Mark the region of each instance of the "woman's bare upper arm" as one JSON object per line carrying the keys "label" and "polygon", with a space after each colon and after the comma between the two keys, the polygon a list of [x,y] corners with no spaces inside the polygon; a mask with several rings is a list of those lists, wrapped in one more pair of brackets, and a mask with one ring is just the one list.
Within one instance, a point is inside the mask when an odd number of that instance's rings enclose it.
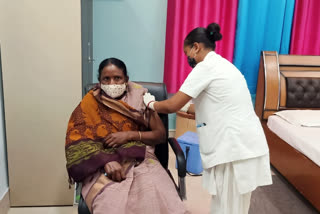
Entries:
{"label": "woman's bare upper arm", "polygon": [[150,121],[149,124],[150,128],[152,131],[156,131],[160,133],[164,136],[165,136],[166,131],[163,123],[157,112],[153,111],[151,111]]}

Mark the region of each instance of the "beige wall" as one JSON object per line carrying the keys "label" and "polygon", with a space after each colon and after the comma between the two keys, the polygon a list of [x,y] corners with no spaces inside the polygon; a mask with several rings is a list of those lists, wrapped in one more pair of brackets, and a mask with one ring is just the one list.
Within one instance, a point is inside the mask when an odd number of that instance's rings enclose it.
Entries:
{"label": "beige wall", "polygon": [[81,99],[81,33],[80,0],[0,0],[0,40],[2,52],[5,111],[7,132],[9,179],[11,206],[46,205],[72,204],[73,191],[68,189],[67,176],[65,168],[64,145],[66,127],[70,114]]}

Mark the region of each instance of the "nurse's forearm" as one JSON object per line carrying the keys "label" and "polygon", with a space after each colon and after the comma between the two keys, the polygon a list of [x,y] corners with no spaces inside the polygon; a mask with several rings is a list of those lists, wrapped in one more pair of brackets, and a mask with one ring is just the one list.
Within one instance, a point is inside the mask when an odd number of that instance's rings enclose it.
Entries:
{"label": "nurse's forearm", "polygon": [[174,113],[180,110],[187,102],[191,100],[192,97],[189,96],[184,93],[179,91],[175,94],[169,99],[163,101],[155,102],[153,106],[156,112],[168,114],[169,113]]}
{"label": "nurse's forearm", "polygon": [[154,104],[154,108],[156,112],[161,113],[167,114],[172,113],[174,113],[178,111],[179,109],[179,107],[172,103],[172,100],[171,102],[169,98],[168,100],[156,102]]}

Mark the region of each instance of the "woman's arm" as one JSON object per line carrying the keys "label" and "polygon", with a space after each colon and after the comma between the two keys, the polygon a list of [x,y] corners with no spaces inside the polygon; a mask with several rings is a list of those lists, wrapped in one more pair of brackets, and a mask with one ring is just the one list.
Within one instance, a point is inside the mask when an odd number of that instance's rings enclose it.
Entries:
{"label": "woman's arm", "polygon": [[[156,111],[152,111],[149,124],[151,131],[141,131],[140,133],[136,131],[131,131],[129,134],[129,139],[132,140],[141,140],[141,141],[147,145],[154,145],[158,144],[163,143],[166,141],[166,131],[161,119]],[[140,139],[140,135],[141,133],[141,139]]]}
{"label": "woman's arm", "polygon": [[130,131],[118,132],[110,134],[106,137],[106,141],[105,142],[108,146],[112,147],[116,147],[129,141],[141,141],[147,145],[154,145],[162,143],[164,143],[166,139],[166,131],[162,122],[157,112],[153,111],[151,113],[150,120],[149,124],[151,131]]}

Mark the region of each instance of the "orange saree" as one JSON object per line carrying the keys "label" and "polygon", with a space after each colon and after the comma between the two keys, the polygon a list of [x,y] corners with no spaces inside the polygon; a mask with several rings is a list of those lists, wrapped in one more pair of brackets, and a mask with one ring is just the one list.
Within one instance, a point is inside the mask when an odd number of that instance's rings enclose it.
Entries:
{"label": "orange saree", "polygon": [[[166,171],[162,166],[155,155],[153,146],[146,146],[140,142],[129,142],[115,149],[104,146],[104,139],[109,133],[122,131],[143,130],[147,129],[147,119],[144,118],[144,113],[146,108],[143,102],[143,95],[147,90],[141,86],[134,83],[129,82],[127,94],[119,101],[105,97],[97,90],[89,92],[72,114],[68,127],[67,133],[66,146],[67,168],[70,176],[73,180],[82,182],[82,194],[91,213],[98,214],[112,213],[123,214],[168,214],[172,213],[179,214],[183,214],[187,213],[185,208],[181,200],[171,179]],[[114,160],[119,161],[125,173],[125,179],[119,182],[115,182],[105,175],[102,170],[100,171],[106,163]]]}
{"label": "orange saree", "polygon": [[104,144],[105,138],[108,134],[121,131],[135,131],[147,129],[147,122],[142,113],[138,111],[124,102],[110,99],[105,96],[98,90],[91,90],[83,99],[73,112],[69,121],[67,131],[65,148],[67,163],[66,165],[70,180],[70,182],[81,182],[87,177],[102,169],[105,164],[112,161],[117,161],[120,163],[128,159],[135,159],[139,161],[144,160],[146,147],[142,142],[136,141],[129,142],[116,148],[109,147]]}

